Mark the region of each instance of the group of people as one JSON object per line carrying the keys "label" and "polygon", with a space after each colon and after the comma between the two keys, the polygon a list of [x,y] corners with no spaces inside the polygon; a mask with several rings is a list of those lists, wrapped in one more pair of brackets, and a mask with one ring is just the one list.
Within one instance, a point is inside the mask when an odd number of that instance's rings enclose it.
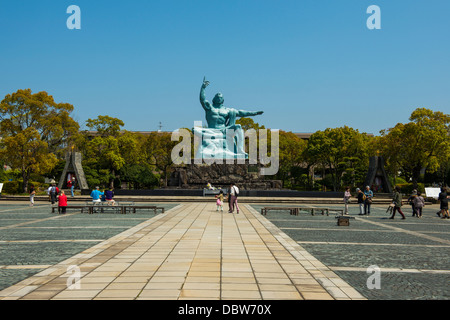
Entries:
{"label": "group of people", "polygon": [[[65,214],[67,209],[68,201],[67,196],[66,196],[64,191],[59,189],[54,182],[53,184],[48,188],[47,193],[49,196],[49,201],[53,204],[58,203],[58,213],[63,214]],[[35,191],[34,186],[31,186],[30,191],[30,196],[31,206],[34,205],[34,196],[36,192]]]}
{"label": "group of people", "polygon": [[225,197],[223,190],[220,190],[219,194],[215,196],[216,200],[216,207],[217,205],[216,211],[220,211],[223,212],[223,205],[225,198],[228,202],[228,206],[229,206],[228,212],[233,214],[236,207],[237,213],[238,215],[239,213],[238,198],[239,193],[239,189],[233,182],[228,189],[227,192],[227,196]]}
{"label": "group of people", "polygon": [[115,205],[114,194],[113,188],[111,187],[108,189],[104,191],[100,191],[98,186],[96,186],[94,190],[93,189],[90,195],[92,199],[93,203],[100,203],[104,201],[111,205]]}
{"label": "group of people", "polygon": [[[66,212],[68,201],[64,191],[59,189],[54,181],[47,190],[47,194],[52,205],[58,202],[58,212],[63,214],[67,213]],[[108,189],[103,192],[99,191],[98,185],[91,193],[90,195],[94,203],[98,202],[105,201],[112,205],[115,205],[114,194],[113,188]],[[34,206],[34,200],[36,193],[35,185],[31,185],[29,189],[30,201],[30,206]],[[74,189],[76,182],[75,177],[73,177],[67,181],[67,187],[70,188],[71,193],[71,197],[74,197]]]}
{"label": "group of people", "polygon": [[[372,205],[373,197],[373,192],[368,185],[363,192],[360,188],[356,188],[357,196],[357,204],[358,202],[360,212],[359,215],[370,215],[371,203]],[[350,187],[347,187],[344,196],[345,209],[344,214],[348,214],[348,205],[350,201],[351,195],[350,191]]]}
{"label": "group of people", "polygon": [[[413,191],[409,198],[408,197],[408,202],[411,206],[413,214],[412,213],[413,218],[415,216],[419,218],[422,218],[422,210],[425,205],[425,201],[420,191],[414,190]],[[397,192],[400,192],[400,189],[398,189]]]}
{"label": "group of people", "polygon": [[[358,188],[356,190],[357,194],[356,196],[360,211],[359,215],[370,215],[370,209],[373,199],[373,193],[367,185],[364,191]],[[411,206],[413,214],[412,215],[413,217],[422,218],[422,212],[425,205],[425,201],[421,193],[421,192],[414,190],[408,200],[408,202]],[[406,219],[406,218],[401,208],[402,206],[402,196],[400,187],[396,186],[394,190],[391,206],[392,208],[392,214],[389,219],[394,219],[396,213],[398,212],[402,217],[401,219]],[[438,198],[440,202],[440,210],[437,215],[448,219],[449,217],[447,188],[442,187]],[[347,187],[344,194],[344,203],[345,205],[344,214],[348,215],[348,205],[352,196],[350,191],[350,187]]]}
{"label": "group of people", "polygon": [[[47,194],[49,197],[49,201],[53,204],[57,203],[56,202],[60,203],[59,198],[60,194],[65,194],[62,190],[60,191],[59,189],[54,182],[53,182],[49,188],[47,190]],[[72,197],[74,197],[74,188],[76,183],[76,179],[77,178],[73,177],[67,181],[67,187],[70,188],[71,196]],[[30,202],[30,206],[34,206],[34,200],[36,193],[36,189],[34,185],[32,184],[29,189]]]}
{"label": "group of people", "polygon": [[[62,214],[66,213],[68,202],[67,196],[63,190],[59,190],[55,183],[51,183],[53,184],[47,189],[47,193],[49,197],[49,200],[53,206],[53,204],[58,203],[58,212]],[[94,203],[105,201],[112,205],[115,205],[114,192],[112,188],[107,189],[103,192],[100,191],[98,185],[91,193],[90,195]],[[30,206],[34,206],[34,199],[36,191],[33,185],[31,185],[29,190],[30,194]],[[74,196],[73,193],[74,183],[69,180],[67,184],[71,189],[72,197]],[[72,179],[75,180],[75,178]]]}
{"label": "group of people", "polygon": [[[216,211],[223,211],[224,200],[228,200],[228,213],[234,213],[235,207],[238,215],[239,213],[238,199],[239,189],[233,182],[227,190],[227,197],[221,189],[219,194],[215,196],[217,208]],[[356,189],[357,194],[356,196],[359,207],[359,215],[369,215],[374,194],[368,185],[363,192],[360,188]],[[63,190],[59,190],[54,182],[47,190],[51,204],[58,202],[59,213],[66,214],[67,198]],[[414,189],[407,202],[411,205],[413,216],[422,218],[422,211],[425,205],[425,201],[421,193]],[[95,204],[104,201],[115,206],[114,194],[113,187],[101,192],[98,186],[89,194]],[[393,195],[392,204],[392,216],[388,219],[394,219],[397,212],[405,219],[405,215],[402,210],[402,196],[400,187],[396,186]],[[443,218],[449,219],[448,197],[447,188],[442,186],[438,198],[440,202],[440,211],[436,214]],[[345,205],[344,214],[348,216],[348,211],[350,200],[352,195],[349,187],[347,187],[344,194],[344,203]],[[30,206],[34,206],[34,198],[36,191],[32,184],[29,191],[30,195]],[[67,185],[71,188],[71,196],[74,197],[73,190],[75,182],[69,180]]]}

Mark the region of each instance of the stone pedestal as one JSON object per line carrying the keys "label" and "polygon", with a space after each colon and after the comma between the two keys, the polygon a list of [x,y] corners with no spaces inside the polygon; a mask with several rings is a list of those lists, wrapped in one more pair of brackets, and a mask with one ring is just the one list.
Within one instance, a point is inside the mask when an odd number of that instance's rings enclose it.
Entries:
{"label": "stone pedestal", "polygon": [[228,159],[248,159],[248,154],[244,152],[239,152],[236,145],[237,141],[236,141],[234,136],[230,137],[230,141],[227,140],[227,137],[222,130],[209,128],[202,128],[194,127],[193,129],[194,135],[201,139],[201,143],[196,153],[196,159],[223,159],[223,163]]}
{"label": "stone pedestal", "polygon": [[194,164],[187,165],[175,168],[169,181],[169,187],[176,187],[190,189],[204,189],[208,183],[217,188],[226,188],[232,183],[234,183],[243,190],[258,190],[281,189],[283,183],[279,180],[267,180],[259,173],[261,165],[252,165],[247,162],[244,164],[213,164],[209,165],[205,164],[198,165]]}

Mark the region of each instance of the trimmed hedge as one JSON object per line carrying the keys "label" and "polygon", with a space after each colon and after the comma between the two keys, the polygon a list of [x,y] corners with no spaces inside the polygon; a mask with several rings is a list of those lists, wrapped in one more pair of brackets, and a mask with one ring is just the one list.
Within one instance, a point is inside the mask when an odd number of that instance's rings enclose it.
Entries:
{"label": "trimmed hedge", "polygon": [[[403,184],[398,184],[395,186],[399,186],[401,190],[401,193],[408,195],[410,195],[414,189],[413,184],[411,183],[405,183]],[[425,187],[423,183],[418,183],[417,191],[423,193],[421,194],[425,193]]]}
{"label": "trimmed hedge", "polygon": [[2,193],[11,194],[16,194],[20,193],[20,189],[22,185],[22,183],[18,181],[6,181],[3,186]]}
{"label": "trimmed hedge", "polygon": [[[2,193],[15,195],[16,194],[23,194],[23,189],[22,191],[23,184],[22,180],[15,180],[13,181],[7,181],[2,183],[4,183],[2,191]],[[30,187],[33,184],[37,192],[46,190],[49,186],[49,184],[47,184],[39,182],[30,181],[28,184],[28,191]]]}

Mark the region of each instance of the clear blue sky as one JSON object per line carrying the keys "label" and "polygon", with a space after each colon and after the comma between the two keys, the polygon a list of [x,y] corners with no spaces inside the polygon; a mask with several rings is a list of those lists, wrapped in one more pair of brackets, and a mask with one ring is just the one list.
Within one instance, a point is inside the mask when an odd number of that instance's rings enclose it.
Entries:
{"label": "clear blue sky", "polygon": [[[75,105],[74,117],[84,129],[85,120],[102,114],[120,118],[125,122],[125,129],[144,131],[157,130],[160,120],[166,131],[193,126],[195,120],[205,120],[198,97],[203,75],[211,82],[206,93],[210,101],[217,92],[223,92],[226,106],[251,110],[264,110],[265,114],[254,119],[267,127],[296,132],[311,132],[344,125],[375,134],[400,122],[407,122],[410,113],[419,106],[449,113],[450,106],[450,0],[415,1],[355,0],[295,0],[291,1],[259,0],[169,0],[94,1],[76,0],[2,1],[0,7],[0,98],[19,89],[30,88],[35,92],[44,90],[52,94],[57,102],[67,102]],[[81,7],[81,30],[70,30],[66,28],[67,8],[71,3]],[[373,3],[381,8],[381,30],[368,30],[366,8]]]}

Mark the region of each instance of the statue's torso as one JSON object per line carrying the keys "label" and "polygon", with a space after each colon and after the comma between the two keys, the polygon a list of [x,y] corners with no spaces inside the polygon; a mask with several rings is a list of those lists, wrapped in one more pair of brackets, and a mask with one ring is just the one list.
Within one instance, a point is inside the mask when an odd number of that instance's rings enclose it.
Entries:
{"label": "statue's torso", "polygon": [[208,124],[208,128],[212,128],[221,129],[226,127],[226,122],[228,118],[230,110],[231,109],[229,109],[225,107],[215,108],[216,107],[211,107],[211,109],[206,112],[206,119]]}

